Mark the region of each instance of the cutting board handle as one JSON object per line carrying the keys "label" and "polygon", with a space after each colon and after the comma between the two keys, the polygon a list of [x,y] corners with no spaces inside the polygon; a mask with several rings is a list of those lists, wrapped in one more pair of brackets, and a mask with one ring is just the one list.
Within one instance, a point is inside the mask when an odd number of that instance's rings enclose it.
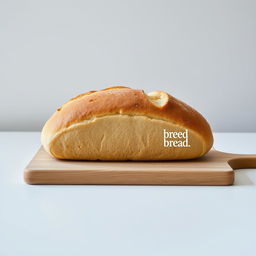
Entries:
{"label": "cutting board handle", "polygon": [[222,156],[226,158],[228,163],[231,167],[233,170],[237,169],[256,168],[256,154],[240,154],[228,153],[220,151],[217,152],[219,152],[223,155]]}
{"label": "cutting board handle", "polygon": [[252,168],[256,168],[256,156],[254,155],[252,156],[250,156],[236,157],[229,160],[228,159],[228,163],[234,170],[237,169],[241,169]]}

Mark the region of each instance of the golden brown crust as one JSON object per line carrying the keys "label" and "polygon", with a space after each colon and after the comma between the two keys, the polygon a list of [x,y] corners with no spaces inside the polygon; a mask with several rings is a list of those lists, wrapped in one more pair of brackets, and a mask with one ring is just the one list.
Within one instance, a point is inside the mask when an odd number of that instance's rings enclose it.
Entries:
{"label": "golden brown crust", "polygon": [[[213,138],[211,129],[208,123],[202,115],[185,103],[162,91],[157,91],[147,94],[142,90],[138,90],[125,87],[111,87],[98,91],[92,91],[78,95],[67,102],[53,114],[51,118],[46,123],[42,131],[41,137],[43,146],[52,156],[63,159],[93,159],[97,154],[99,159],[118,160],[125,160],[131,157],[130,153],[124,152],[119,152],[115,148],[115,153],[111,155],[109,151],[100,153],[84,147],[78,152],[73,145],[85,140],[85,136],[84,131],[90,131],[85,121],[91,122],[96,118],[109,117],[108,121],[110,126],[115,126],[115,122],[110,118],[117,115],[135,117],[146,117],[152,120],[157,120],[160,128],[161,121],[167,121],[173,129],[186,129],[190,130],[193,147],[184,151],[179,149],[166,151],[161,145],[152,148],[144,149],[146,154],[134,156],[130,159],[141,160],[189,159],[202,156],[209,151],[213,143]],[[74,125],[79,129],[77,125],[81,125],[87,130],[79,130],[79,133],[70,133],[71,138],[66,134],[71,127],[74,131]],[[127,129],[123,127],[122,129],[128,131],[130,137],[126,140],[132,140],[130,122],[127,122]],[[95,133],[103,134],[101,130],[96,131],[99,127],[95,126],[94,138],[99,137]],[[151,130],[149,122],[145,118],[145,126],[148,131]],[[112,145],[117,143],[116,138],[107,142]],[[155,142],[152,137],[148,144],[155,144],[160,142]],[[133,144],[133,149],[128,148],[130,152],[134,152],[135,147]],[[139,124],[141,119],[133,119]],[[70,148],[69,154],[65,149]],[[149,154],[154,152],[155,157]],[[122,145],[127,145],[124,140]],[[124,123],[128,119],[122,119]],[[143,143],[139,146],[143,149]],[[62,140],[58,139],[61,134]],[[92,148],[97,145],[91,144]],[[87,143],[94,143],[92,140]],[[109,133],[107,137],[112,137]],[[142,136],[138,135],[139,140]],[[121,117],[117,120],[121,121]],[[64,147],[66,153],[64,155]],[[123,157],[121,153],[124,153]],[[89,158],[88,154],[91,154]]]}
{"label": "golden brown crust", "polygon": [[115,114],[136,115],[140,115],[163,120],[170,121],[193,131],[201,135],[206,142],[206,143],[210,148],[212,146],[213,140],[211,129],[204,117],[190,106],[168,94],[168,101],[162,106],[157,106],[151,102],[143,90],[138,90],[125,87],[112,87],[98,91],[90,91],[92,92],[82,94],[72,99],[63,105],[59,111],[55,112],[51,118],[47,122],[44,128],[44,132],[48,134],[53,134],[73,124],[96,117]]}

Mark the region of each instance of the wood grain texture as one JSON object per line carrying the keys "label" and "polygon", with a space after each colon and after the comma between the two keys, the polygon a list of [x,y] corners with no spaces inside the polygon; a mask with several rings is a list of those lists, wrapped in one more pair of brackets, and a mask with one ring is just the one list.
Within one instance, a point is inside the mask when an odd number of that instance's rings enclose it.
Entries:
{"label": "wood grain texture", "polygon": [[98,184],[147,185],[232,185],[234,181],[234,169],[249,168],[256,168],[256,155],[245,155],[226,153],[218,151],[212,148],[210,152],[203,157],[198,159],[182,161],[142,162],[113,162],[91,161],[76,161],[58,160],[53,158],[41,147],[34,157],[25,169],[24,174],[25,181],[29,184]]}

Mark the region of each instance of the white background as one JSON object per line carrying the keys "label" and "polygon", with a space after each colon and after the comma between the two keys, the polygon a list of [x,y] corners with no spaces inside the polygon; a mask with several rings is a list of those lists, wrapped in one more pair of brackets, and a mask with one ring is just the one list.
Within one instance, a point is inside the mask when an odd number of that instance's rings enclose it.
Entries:
{"label": "white background", "polygon": [[143,89],[147,92],[157,89],[164,90],[193,106],[207,118],[214,131],[255,131],[256,125],[255,110],[256,104],[254,100],[256,91],[256,1],[242,0],[237,1],[225,0],[176,0],[157,0],[153,1],[141,0],[121,0],[68,1],[54,0],[36,1],[0,0],[0,130],[39,130],[52,113],[63,103],[72,97],[89,90],[105,88],[114,85],[122,85]]}

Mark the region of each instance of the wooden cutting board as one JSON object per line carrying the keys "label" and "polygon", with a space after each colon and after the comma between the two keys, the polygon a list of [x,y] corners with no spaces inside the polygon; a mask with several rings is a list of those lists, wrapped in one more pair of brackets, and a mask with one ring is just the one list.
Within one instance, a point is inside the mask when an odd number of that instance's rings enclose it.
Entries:
{"label": "wooden cutting board", "polygon": [[146,162],[134,162],[130,161],[126,162],[81,161],[59,160],[53,158],[41,147],[34,157],[25,169],[24,174],[25,181],[29,184],[122,184],[145,185],[232,185],[234,181],[234,169],[249,168],[256,168],[256,155],[246,155],[226,153],[215,150],[214,148],[203,157],[195,160]]}

